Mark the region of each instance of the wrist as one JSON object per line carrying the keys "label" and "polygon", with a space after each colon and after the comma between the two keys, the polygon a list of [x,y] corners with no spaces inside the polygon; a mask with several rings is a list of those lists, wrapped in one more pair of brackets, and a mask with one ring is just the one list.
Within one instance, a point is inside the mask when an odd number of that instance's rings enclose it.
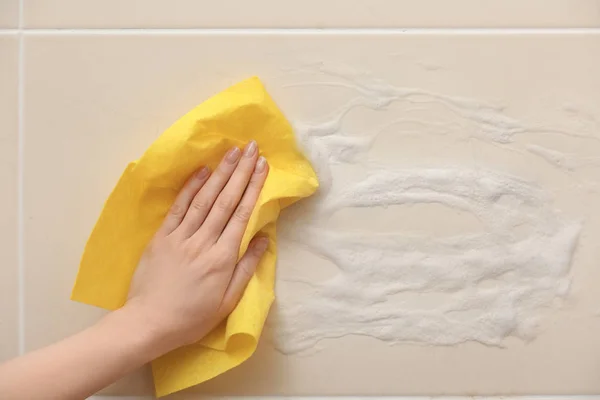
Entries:
{"label": "wrist", "polygon": [[167,336],[154,321],[151,320],[141,307],[134,303],[127,303],[125,306],[108,314],[103,322],[108,328],[113,336],[130,349],[135,349],[135,352],[142,357],[142,363],[146,363],[166,353],[171,350],[168,345]]}

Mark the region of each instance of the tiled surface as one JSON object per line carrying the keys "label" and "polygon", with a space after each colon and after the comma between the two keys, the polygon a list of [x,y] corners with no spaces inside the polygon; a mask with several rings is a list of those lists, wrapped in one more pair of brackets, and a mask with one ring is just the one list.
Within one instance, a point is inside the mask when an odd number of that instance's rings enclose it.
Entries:
{"label": "tiled surface", "polygon": [[250,1],[227,0],[219,1],[173,0],[169,1],[153,0],[24,0],[24,25],[29,28],[155,28],[292,27],[310,28],[353,27],[582,27],[600,27],[600,4],[595,0],[387,0],[354,0],[349,8],[347,0],[315,0],[293,1],[264,0]]}
{"label": "tiled surface", "polygon": [[[352,67],[399,86],[416,87],[438,93],[500,103],[508,115],[530,123],[585,135],[598,135],[600,92],[600,35],[593,35],[301,35],[131,35],[69,35],[27,34],[25,38],[25,157],[24,161],[26,350],[46,345],[93,322],[102,312],[68,301],[82,248],[105,198],[128,161],[137,157],[168,125],[204,98],[249,75],[259,75],[290,119],[310,120],[331,112],[351,96],[350,91],[306,84],[340,80],[327,69]],[[455,153],[535,180],[551,189],[564,213],[588,221],[574,265],[573,297],[566,309],[551,316],[539,338],[528,344],[510,340],[505,350],[472,344],[454,347],[389,346],[366,338],[346,338],[330,342],[324,351],[312,356],[281,356],[264,339],[256,356],[239,368],[200,387],[194,391],[246,395],[333,394],[587,394],[600,392],[600,319],[596,317],[600,296],[597,291],[600,227],[597,191],[582,196],[572,184],[575,179],[599,180],[594,168],[580,176],[569,175],[538,159],[523,156],[519,151],[526,142],[549,143],[594,156],[600,149],[595,141],[540,135],[526,136],[513,152],[476,142],[468,149],[456,143],[448,144]],[[146,375],[136,375],[110,391],[119,394],[140,394],[150,390]],[[445,147],[432,146],[430,157],[452,157]],[[401,147],[391,136],[389,146],[380,147],[381,152]],[[403,148],[402,158],[418,162],[418,157]],[[354,122],[360,127],[369,120],[358,118]]]}
{"label": "tiled surface", "polygon": [[18,350],[18,317],[17,228],[17,148],[18,134],[17,130],[18,42],[15,35],[0,35],[0,362],[17,354]]}
{"label": "tiled surface", "polygon": [[0,3],[0,29],[9,28],[15,28],[18,26],[19,14],[19,0],[2,0]]}
{"label": "tiled surface", "polygon": [[[596,0],[360,0],[351,2],[336,0],[281,2],[272,0],[242,1],[140,0],[22,0],[24,29],[64,28],[73,30],[39,32],[24,30],[24,211],[24,343],[27,351],[44,346],[94,323],[104,311],[68,301],[82,248],[105,199],[127,162],[135,158],[172,122],[204,98],[247,76],[258,74],[291,120],[310,120],[325,115],[350,98],[351,92],[311,84],[340,80],[331,72],[348,67],[367,72],[390,83],[501,104],[510,116],[559,131],[599,135],[600,35],[568,32],[554,35],[477,34],[422,34],[325,32],[320,36],[273,30],[259,34],[193,31],[172,36],[165,31],[100,32],[86,36],[77,29],[182,28],[449,28],[600,28],[600,3]],[[541,336],[529,344],[509,340],[505,349],[488,348],[472,343],[455,347],[392,346],[358,337],[328,341],[325,351],[309,356],[284,356],[272,349],[268,331],[251,361],[210,382],[171,398],[192,399],[201,394],[265,395],[599,394],[600,370],[600,297],[597,293],[600,226],[598,190],[581,191],[581,184],[600,181],[598,168],[570,174],[521,153],[527,143],[548,144],[594,159],[600,150],[594,141],[542,135],[526,136],[511,153],[479,143],[421,142],[418,147],[406,146],[393,137],[374,151],[381,157],[393,156],[417,164],[424,154],[439,161],[454,158],[492,165],[536,181],[556,194],[557,203],[569,216],[587,221],[573,267],[574,278],[568,306],[547,319]],[[0,360],[18,354],[17,209],[17,37],[0,34],[0,187],[7,187],[0,199]],[[142,395],[152,393],[148,370],[136,372],[103,392],[108,395]],[[279,273],[311,265],[303,274],[321,276],[319,261],[283,251]],[[0,0],[0,30],[18,27],[18,0]],[[423,220],[398,212],[398,221],[410,228],[422,228]],[[379,119],[361,114],[350,119],[358,130]]]}

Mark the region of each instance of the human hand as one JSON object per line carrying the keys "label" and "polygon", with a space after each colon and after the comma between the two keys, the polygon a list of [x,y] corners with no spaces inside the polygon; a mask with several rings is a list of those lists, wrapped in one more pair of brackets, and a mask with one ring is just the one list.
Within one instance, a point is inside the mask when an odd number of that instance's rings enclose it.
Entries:
{"label": "human hand", "polygon": [[178,347],[196,342],[207,334],[235,308],[268,245],[267,237],[256,237],[251,241],[247,251],[238,262],[238,253],[246,227],[268,173],[268,165],[264,157],[259,157],[257,144],[253,141],[244,148],[243,153],[237,147],[229,150],[213,174],[206,168],[201,169],[190,178],[179,194],[160,228],[144,252],[133,278],[128,300],[123,310],[130,310],[161,342],[166,352]]}

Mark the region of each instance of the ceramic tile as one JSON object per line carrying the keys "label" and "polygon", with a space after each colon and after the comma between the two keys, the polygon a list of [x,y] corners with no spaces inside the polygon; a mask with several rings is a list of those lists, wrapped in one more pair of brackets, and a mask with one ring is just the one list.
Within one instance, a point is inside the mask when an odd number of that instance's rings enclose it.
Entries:
{"label": "ceramic tile", "polygon": [[0,29],[5,28],[16,28],[18,25],[19,15],[19,0],[3,0],[0,4]]}
{"label": "ceramic tile", "polygon": [[[383,132],[368,155],[378,161],[401,166],[458,165],[499,170],[534,182],[549,193],[551,205],[562,210],[566,219],[586,221],[571,268],[573,279],[567,303],[543,316],[541,333],[529,342],[509,338],[499,348],[471,342],[455,346],[391,345],[364,336],[322,340],[320,352],[287,356],[274,349],[271,337],[278,324],[285,296],[275,305],[269,327],[254,358],[240,367],[191,391],[214,394],[260,395],[481,394],[585,394],[600,392],[597,356],[600,352],[599,294],[597,290],[600,224],[597,157],[600,90],[600,36],[594,35],[326,35],[210,35],[154,35],[26,36],[25,178],[26,312],[26,348],[38,348],[92,323],[102,312],[68,300],[82,249],[105,200],[127,162],[136,158],[171,123],[205,98],[248,76],[259,75],[278,104],[294,123],[318,121],[335,114],[342,106],[358,99],[364,101],[344,117],[343,128],[353,134],[365,134],[405,116],[407,125]],[[350,211],[334,215],[330,224],[341,229],[391,230],[403,225],[409,232],[434,235],[481,229],[481,221],[446,209],[426,206]],[[334,266],[290,244],[281,248],[278,282],[292,277],[321,281],[339,272]],[[510,135],[510,140],[489,141],[454,104],[489,104],[501,121],[513,121],[499,130]],[[413,89],[414,97],[388,105],[368,102],[369,91],[360,85],[363,79]],[[565,165],[529,152],[531,144],[562,150],[584,163]],[[114,394],[135,394],[148,390],[147,376],[137,375],[112,390]],[[338,167],[334,172],[350,177],[357,171]]]}
{"label": "ceramic tile", "polygon": [[0,35],[0,190],[1,194],[0,199],[0,361],[15,356],[18,352],[18,304],[17,230],[17,108],[18,42],[16,36],[10,35]]}
{"label": "ceramic tile", "polygon": [[179,0],[164,2],[157,0],[146,1],[132,0],[95,0],[83,2],[76,0],[24,0],[25,23],[27,27],[100,28],[162,28],[241,27],[300,27],[321,28],[344,27],[553,27],[577,26],[596,27],[600,24],[600,7],[596,0],[495,0],[482,2],[478,0],[362,0],[352,2],[351,8],[344,0],[310,0],[291,2],[284,2],[273,0],[261,0],[249,2],[230,0],[216,2],[187,0]]}

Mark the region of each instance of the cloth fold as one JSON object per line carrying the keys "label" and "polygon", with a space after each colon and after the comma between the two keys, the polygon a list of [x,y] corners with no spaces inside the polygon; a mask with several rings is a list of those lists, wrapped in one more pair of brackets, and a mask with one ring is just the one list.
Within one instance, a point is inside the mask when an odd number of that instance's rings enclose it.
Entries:
{"label": "cloth fold", "polygon": [[269,161],[270,171],[242,241],[240,254],[244,253],[250,240],[259,232],[270,239],[269,246],[237,307],[227,319],[200,342],[178,349],[155,360],[152,365],[156,394],[160,397],[206,381],[240,364],[253,354],[273,300],[277,242],[276,237],[276,222],[281,210],[297,201],[314,193],[318,187],[318,180],[310,164],[297,147],[291,126],[266,91],[259,79],[255,77],[239,83],[205,101],[180,119],[162,134],[147,150],[140,159],[129,164],[108,199],[85,247],[76,281],[71,296],[73,300],[113,310],[123,306],[126,300],[131,280],[143,250],[162,222],[169,208],[188,177],[203,164],[214,169],[227,149],[235,145],[242,147],[252,139],[257,141],[261,154]]}

